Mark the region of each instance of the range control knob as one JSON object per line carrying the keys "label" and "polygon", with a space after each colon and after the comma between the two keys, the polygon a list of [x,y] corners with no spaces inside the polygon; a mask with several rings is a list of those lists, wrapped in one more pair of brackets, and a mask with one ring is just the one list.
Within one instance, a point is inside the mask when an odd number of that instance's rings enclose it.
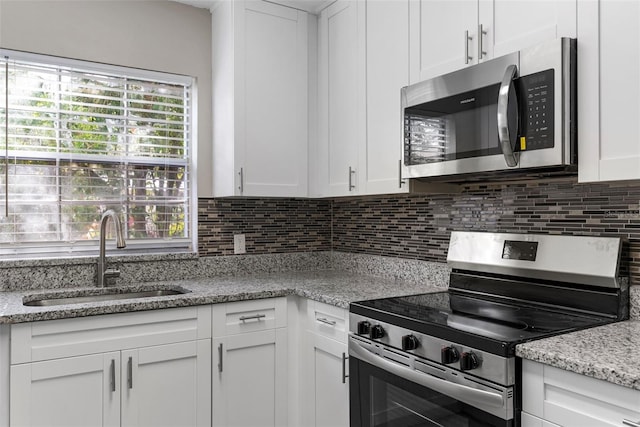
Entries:
{"label": "range control knob", "polygon": [[370,338],[373,339],[379,339],[384,337],[385,335],[385,331],[382,326],[378,324],[370,328]]}
{"label": "range control knob", "polygon": [[417,337],[413,335],[406,335],[402,337],[402,349],[405,351],[413,350],[417,349],[420,345],[419,341]]}
{"label": "range control knob", "polygon": [[360,335],[367,335],[370,333],[370,329],[371,325],[368,321],[359,321],[357,324],[357,334]]}
{"label": "range control knob", "polygon": [[471,352],[463,352],[461,356],[460,363],[460,369],[464,371],[471,370],[479,367],[480,363],[479,359],[475,353]]}
{"label": "range control knob", "polygon": [[460,354],[459,352],[455,347],[451,346],[446,346],[448,347],[443,347],[441,350],[441,362],[444,364],[449,364],[457,362],[460,358]]}

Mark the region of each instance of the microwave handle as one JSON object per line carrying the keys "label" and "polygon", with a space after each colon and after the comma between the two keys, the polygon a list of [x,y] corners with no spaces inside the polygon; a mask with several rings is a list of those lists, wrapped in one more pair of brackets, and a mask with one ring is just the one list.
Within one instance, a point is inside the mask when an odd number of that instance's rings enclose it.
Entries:
{"label": "microwave handle", "polygon": [[517,72],[517,66],[512,64],[508,66],[500,86],[498,98],[497,115],[498,135],[501,149],[503,153],[506,163],[510,167],[515,167],[518,163],[518,153],[514,152],[516,135],[511,135],[509,128],[509,96],[513,88],[514,82]]}

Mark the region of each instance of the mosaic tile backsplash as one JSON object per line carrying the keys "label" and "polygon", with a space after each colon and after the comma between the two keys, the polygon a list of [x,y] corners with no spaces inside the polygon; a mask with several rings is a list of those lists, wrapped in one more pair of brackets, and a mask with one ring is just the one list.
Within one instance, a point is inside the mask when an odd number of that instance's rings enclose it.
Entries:
{"label": "mosaic tile backsplash", "polygon": [[530,233],[545,233],[622,237],[628,240],[623,249],[623,274],[629,273],[633,283],[640,283],[640,183],[614,184],[577,184],[575,179],[559,179],[515,184],[468,185],[458,194],[387,196],[357,200],[335,199],[332,204],[333,228],[332,248],[339,251],[382,255],[432,261],[445,262],[450,232],[454,230]]}
{"label": "mosaic tile backsplash", "polygon": [[427,195],[396,195],[314,200],[306,199],[199,199],[199,256],[233,255],[233,234],[245,233],[247,254],[277,253],[330,250],[440,262],[445,262],[450,231],[459,230],[616,236],[627,239],[623,255],[624,274],[630,273],[632,283],[640,284],[640,183],[578,184],[575,179],[565,178],[522,183],[464,185],[460,193]]}
{"label": "mosaic tile backsplash", "polygon": [[200,256],[234,255],[234,234],[245,234],[246,248],[247,254],[259,254],[322,251],[331,250],[331,202],[327,200],[252,198],[228,198],[226,199],[199,199],[198,216],[198,243]]}

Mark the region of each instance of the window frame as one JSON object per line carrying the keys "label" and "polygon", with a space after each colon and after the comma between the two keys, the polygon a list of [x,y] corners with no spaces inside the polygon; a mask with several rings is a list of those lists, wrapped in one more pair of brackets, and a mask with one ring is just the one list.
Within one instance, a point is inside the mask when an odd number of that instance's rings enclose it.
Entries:
{"label": "window frame", "polygon": [[[0,58],[4,59],[36,63],[52,67],[69,68],[76,72],[91,74],[105,74],[109,76],[137,79],[156,83],[179,84],[189,88],[189,116],[186,122],[188,127],[186,147],[187,159],[177,160],[173,163],[182,163],[186,168],[187,193],[189,198],[185,215],[185,225],[188,229],[188,237],[171,239],[155,239],[127,240],[127,247],[118,252],[119,255],[164,254],[187,253],[197,254],[198,244],[197,226],[198,218],[197,182],[198,96],[197,79],[192,76],[96,62],[0,48]],[[97,256],[99,239],[87,239],[89,240],[33,242],[0,245],[0,259],[16,259]],[[145,163],[151,165],[162,165],[165,161],[161,158],[149,158],[131,157],[131,164]],[[46,154],[39,152],[37,158],[59,162],[65,153],[55,152]],[[5,133],[3,125],[0,137],[0,164],[5,162]],[[93,160],[92,155],[74,154],[72,159],[81,161],[85,158]],[[5,217],[3,205],[0,214],[0,221]],[[57,191],[61,191],[60,182]],[[7,165],[11,156],[10,150]]]}

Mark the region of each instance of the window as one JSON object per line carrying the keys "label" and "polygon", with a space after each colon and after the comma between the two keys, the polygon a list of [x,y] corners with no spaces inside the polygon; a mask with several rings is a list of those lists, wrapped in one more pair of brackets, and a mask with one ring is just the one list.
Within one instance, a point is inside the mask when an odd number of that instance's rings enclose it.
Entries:
{"label": "window", "polygon": [[0,156],[0,255],[9,256],[96,253],[101,214],[109,208],[118,212],[126,231],[128,251],[143,252],[192,250],[195,237],[191,153],[193,78],[4,50],[0,50]]}

